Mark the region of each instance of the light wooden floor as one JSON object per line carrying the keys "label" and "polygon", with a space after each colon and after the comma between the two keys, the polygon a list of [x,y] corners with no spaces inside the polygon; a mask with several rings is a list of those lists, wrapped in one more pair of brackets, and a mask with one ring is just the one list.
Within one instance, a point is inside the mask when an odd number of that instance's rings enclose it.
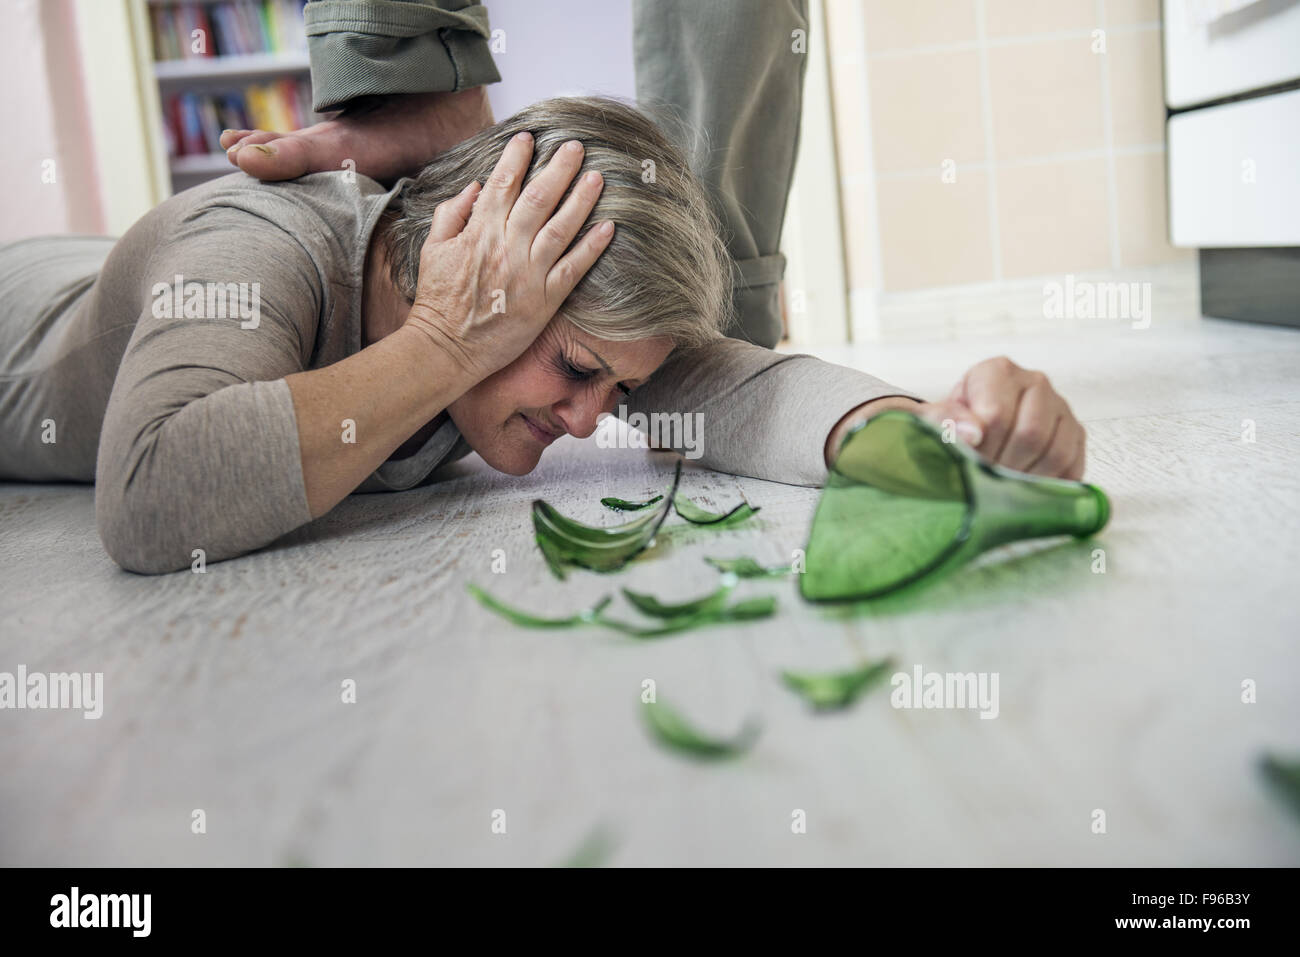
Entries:
{"label": "light wooden floor", "polygon": [[[742,494],[763,510],[751,526],[722,533],[670,532],[625,574],[552,580],[532,542],[527,503],[541,495],[572,516],[617,523],[596,501],[606,493],[632,498],[661,488],[671,469],[667,457],[562,439],[530,477],[494,474],[473,457],[451,468],[448,482],[409,494],[355,497],[277,549],[193,573],[148,579],[119,572],[97,544],[90,488],[0,485],[0,670],[103,671],[106,713],[98,722],[68,712],[0,711],[0,864],[555,864],[599,827],[612,837],[611,864],[1300,864],[1300,824],[1260,781],[1255,762],[1267,748],[1300,755],[1300,331],[1187,319],[1136,330],[1117,322],[1063,334],[865,347],[825,354],[936,397],[971,363],[1000,352],[1049,374],[1090,430],[1089,478],[1110,492],[1115,516],[1097,540],[1014,547],[952,576],[906,607],[879,606],[855,618],[803,605],[789,582],[744,583],[739,593],[779,593],[778,616],[760,625],[719,627],[643,644],[597,630],[548,633],[517,629],[483,611],[464,591],[472,581],[523,607],[562,615],[623,584],[672,600],[702,595],[717,578],[700,557],[747,554],[775,564],[802,545],[818,491],[687,469],[683,488],[700,502],[726,508]],[[775,679],[780,668],[834,669],[890,653],[903,670],[998,672],[1001,717],[981,721],[973,711],[895,711],[884,688],[844,715],[814,716]],[[637,712],[645,677],[704,730],[729,734],[751,713],[762,717],[764,733],[750,754],[724,766],[691,763],[649,741]],[[1242,680],[1257,681],[1258,703],[1240,703]],[[206,811],[207,835],[190,834],[193,809]],[[357,704],[340,703],[343,680],[357,681]],[[1107,573],[1091,572],[1094,547],[1106,549]],[[1106,811],[1107,834],[1092,834],[1093,809]],[[791,833],[793,810],[807,813],[807,834]],[[507,573],[492,574],[493,550],[505,550]],[[494,810],[505,810],[506,834],[492,833]],[[1256,442],[1241,441],[1243,419],[1255,421]]]}

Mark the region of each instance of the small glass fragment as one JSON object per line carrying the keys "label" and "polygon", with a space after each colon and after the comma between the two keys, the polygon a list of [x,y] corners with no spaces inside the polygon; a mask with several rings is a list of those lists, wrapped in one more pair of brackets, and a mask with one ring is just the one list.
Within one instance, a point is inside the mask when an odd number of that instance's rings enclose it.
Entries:
{"label": "small glass fragment", "polygon": [[702,508],[681,493],[677,493],[672,500],[678,515],[692,524],[701,525],[709,525],[720,528],[738,525],[757,513],[761,509],[743,502],[725,513],[715,513]]}
{"label": "small glass fragment", "polygon": [[637,511],[642,510],[652,505],[661,500],[664,496],[660,494],[644,502],[631,502],[615,497],[605,497],[600,500],[602,505],[617,511]]}
{"label": "small glass fragment", "polygon": [[815,708],[821,710],[834,710],[848,707],[865,691],[891,672],[895,665],[892,659],[886,658],[849,671],[815,674],[782,671],[782,678],[785,684],[803,697]]}
{"label": "small glass fragment", "polygon": [[642,705],[646,723],[656,739],[669,748],[693,757],[711,760],[734,758],[748,751],[757,740],[761,732],[761,725],[756,717],[747,718],[738,734],[729,739],[714,738],[703,735],[692,726],[676,711],[661,701]]}
{"label": "small glass fragment", "polygon": [[552,572],[560,579],[564,579],[566,567],[571,565],[606,572],[617,570],[650,545],[669,512],[672,498],[680,482],[682,460],[678,460],[670,488],[658,507],[624,524],[612,527],[590,526],[565,517],[544,500],[538,499],[531,504],[536,540]]}
{"label": "small glass fragment", "polygon": [[793,573],[792,566],[784,566],[766,567],[749,557],[741,557],[729,559],[706,558],[705,561],[714,567],[725,573],[731,573],[743,579],[773,577],[782,577]]}
{"label": "small glass fragment", "polygon": [[498,600],[476,585],[468,584],[467,589],[483,606],[501,615],[514,623],[525,627],[544,628],[557,628],[596,623],[600,612],[612,601],[611,596],[606,595],[591,608],[565,618],[545,618],[519,611]]}

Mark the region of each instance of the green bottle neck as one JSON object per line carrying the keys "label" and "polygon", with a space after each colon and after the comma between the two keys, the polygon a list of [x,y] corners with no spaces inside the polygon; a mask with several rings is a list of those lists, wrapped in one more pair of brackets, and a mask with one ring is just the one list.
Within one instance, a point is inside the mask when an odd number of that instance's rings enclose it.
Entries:
{"label": "green bottle neck", "polygon": [[1012,541],[1065,534],[1084,537],[1100,530],[1109,519],[1109,502],[1104,493],[1094,485],[1058,479],[1025,475],[998,467],[971,463],[967,471],[967,479],[975,500],[973,537],[981,550]]}

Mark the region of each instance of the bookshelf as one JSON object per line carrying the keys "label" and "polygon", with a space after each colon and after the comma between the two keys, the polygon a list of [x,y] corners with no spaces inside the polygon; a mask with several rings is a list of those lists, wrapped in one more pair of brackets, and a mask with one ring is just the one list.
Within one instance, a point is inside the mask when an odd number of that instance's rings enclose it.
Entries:
{"label": "bookshelf", "polygon": [[165,149],[172,193],[234,171],[218,143],[222,128],[258,128],[288,131],[308,126],[321,118],[311,110],[310,65],[302,20],[303,0],[146,0],[144,12],[151,53],[152,80],[157,89],[158,126]]}

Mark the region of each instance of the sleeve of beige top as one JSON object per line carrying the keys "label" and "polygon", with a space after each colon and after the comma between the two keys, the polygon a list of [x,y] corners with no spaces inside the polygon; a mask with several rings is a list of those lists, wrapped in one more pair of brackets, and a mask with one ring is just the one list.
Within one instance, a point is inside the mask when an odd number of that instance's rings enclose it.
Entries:
{"label": "sleeve of beige top", "polygon": [[[764,347],[727,338],[700,347],[674,352],[655,374],[625,400],[626,415],[634,426],[633,414],[668,413],[658,430],[658,445],[672,448],[710,469],[794,485],[821,486],[826,481],[825,444],[831,431],[844,415],[867,401],[888,396],[904,396],[923,403],[927,399],[855,369],[830,363],[805,354],[778,353]],[[693,416],[694,430],[672,427],[672,413]]]}
{"label": "sleeve of beige top", "polygon": [[[145,573],[169,572],[190,566],[200,548],[206,561],[224,560],[260,547],[310,520],[301,467],[296,419],[285,375],[305,369],[313,346],[321,298],[319,274],[312,258],[287,231],[265,220],[233,208],[215,208],[190,217],[181,233],[158,247],[142,275],[141,295],[145,302],[116,377],[101,432],[96,471],[96,519],[102,541],[111,557],[125,569]],[[241,292],[224,300],[206,298],[208,283],[224,285],[226,293]],[[184,284],[178,310],[174,294],[178,277]],[[191,297],[196,287],[205,289],[201,303]]]}

